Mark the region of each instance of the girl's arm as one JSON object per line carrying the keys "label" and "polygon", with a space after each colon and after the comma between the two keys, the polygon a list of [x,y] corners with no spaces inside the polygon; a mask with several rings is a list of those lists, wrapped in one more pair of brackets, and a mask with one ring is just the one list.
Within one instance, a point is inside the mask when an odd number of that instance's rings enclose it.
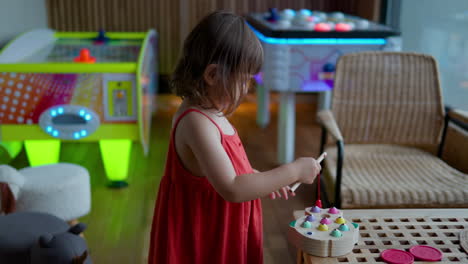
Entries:
{"label": "girl's arm", "polygon": [[299,182],[311,184],[320,170],[320,165],[312,158],[301,158],[291,163],[283,165],[270,171],[256,173],[244,174],[237,176],[233,166],[221,143],[221,137],[220,133],[214,124],[205,117],[196,113],[190,113],[183,119],[178,128],[180,138],[192,151],[203,174],[210,182],[215,189],[225,200],[233,202],[240,202],[247,201],[266,196],[273,192],[293,183],[299,181]]}
{"label": "girl's arm", "polygon": [[[269,198],[272,199],[274,199],[282,197],[287,200],[288,200],[289,195],[294,196],[295,196],[295,192],[291,190],[289,186],[285,186],[278,190],[274,191],[269,194]],[[254,173],[259,173],[261,172],[253,168]]]}

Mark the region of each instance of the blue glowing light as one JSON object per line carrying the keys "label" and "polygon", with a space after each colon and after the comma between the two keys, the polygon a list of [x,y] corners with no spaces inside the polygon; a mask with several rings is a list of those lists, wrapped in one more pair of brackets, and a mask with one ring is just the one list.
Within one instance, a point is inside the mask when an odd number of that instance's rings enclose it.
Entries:
{"label": "blue glowing light", "polygon": [[260,40],[264,42],[269,44],[290,45],[386,45],[386,39],[382,38],[278,38],[268,37],[259,32],[251,26],[250,27],[252,30]]}
{"label": "blue glowing light", "polygon": [[51,110],[51,114],[54,118],[57,114],[58,113],[54,110]]}
{"label": "blue glowing light", "polygon": [[91,121],[91,115],[90,114],[86,114],[85,116],[85,120],[89,121],[90,119]]}
{"label": "blue glowing light", "polygon": [[74,138],[77,139],[81,138],[80,137],[80,134],[77,132],[74,133]]}
{"label": "blue glowing light", "polygon": [[81,135],[82,136],[86,136],[87,135],[87,131],[86,130],[82,130],[80,131]]}
{"label": "blue glowing light", "polygon": [[59,133],[57,130],[54,130],[52,133],[53,136],[56,137],[60,134]]}
{"label": "blue glowing light", "polygon": [[47,126],[46,129],[46,131],[50,133],[50,131],[51,133],[53,129],[52,126]]}
{"label": "blue glowing light", "polygon": [[84,110],[80,110],[79,113],[80,116],[84,116],[85,115],[85,111]]}
{"label": "blue glowing light", "polygon": [[57,109],[57,111],[59,114],[63,114],[64,110],[61,106],[60,108]]}

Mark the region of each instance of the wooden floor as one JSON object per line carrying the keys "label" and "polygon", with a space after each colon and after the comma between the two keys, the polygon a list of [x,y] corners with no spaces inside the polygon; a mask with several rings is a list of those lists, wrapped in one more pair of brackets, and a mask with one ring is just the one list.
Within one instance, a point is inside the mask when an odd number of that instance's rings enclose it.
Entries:
{"label": "wooden floor", "polygon": [[[89,225],[85,234],[94,263],[145,263],[148,244],[148,237],[155,197],[162,174],[169,137],[171,118],[180,100],[172,96],[158,96],[158,110],[153,120],[151,144],[149,157],[144,157],[141,146],[134,144],[132,151],[129,172],[129,187],[121,190],[108,189],[97,143],[62,143],[61,161],[80,164],[90,170],[92,190],[92,209],[90,214],[79,220]],[[264,225],[264,245],[265,263],[279,263],[283,264],[294,263],[294,250],[289,250],[285,234],[288,224],[291,220],[293,211],[312,205],[315,195],[314,186],[301,186],[296,197],[287,201],[263,199]],[[276,167],[277,101],[273,96],[272,111],[272,121],[267,128],[261,129],[255,124],[256,108],[254,95],[248,97],[231,119],[239,132],[253,167],[259,170],[267,170]],[[314,119],[316,97],[312,95],[305,95],[297,97],[296,156],[317,156],[320,137],[320,131]],[[23,151],[11,164],[18,168],[28,166],[25,154]]]}

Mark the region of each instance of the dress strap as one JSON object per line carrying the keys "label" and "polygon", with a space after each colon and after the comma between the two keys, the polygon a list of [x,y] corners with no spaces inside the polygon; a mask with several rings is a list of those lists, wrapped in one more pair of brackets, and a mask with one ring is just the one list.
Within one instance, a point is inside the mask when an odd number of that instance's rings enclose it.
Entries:
{"label": "dress strap", "polygon": [[190,108],[190,109],[185,110],[176,120],[173,129],[173,133],[175,133],[175,131],[181,119],[191,112],[195,112],[199,113],[203,115],[207,118],[216,126],[220,133],[222,139],[223,137],[223,132],[217,123],[210,117],[208,115],[197,109]]}

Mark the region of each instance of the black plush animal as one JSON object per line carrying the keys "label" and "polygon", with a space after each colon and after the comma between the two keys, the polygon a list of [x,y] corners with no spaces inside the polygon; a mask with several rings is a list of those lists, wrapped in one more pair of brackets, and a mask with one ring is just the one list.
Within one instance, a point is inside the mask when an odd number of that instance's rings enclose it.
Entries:
{"label": "black plush animal", "polygon": [[70,228],[65,232],[52,235],[53,234],[45,234],[40,237],[38,242],[31,249],[31,264],[68,264],[72,263],[77,264],[92,264],[91,260],[88,255],[87,246],[83,238],[79,236],[86,227],[84,224],[80,223]]}
{"label": "black plush animal", "polygon": [[87,227],[83,224],[78,224],[71,227],[63,220],[49,214],[34,212],[19,212],[6,215],[0,215],[0,263],[31,264],[66,264],[77,263],[92,264],[84,238],[78,235]]}

